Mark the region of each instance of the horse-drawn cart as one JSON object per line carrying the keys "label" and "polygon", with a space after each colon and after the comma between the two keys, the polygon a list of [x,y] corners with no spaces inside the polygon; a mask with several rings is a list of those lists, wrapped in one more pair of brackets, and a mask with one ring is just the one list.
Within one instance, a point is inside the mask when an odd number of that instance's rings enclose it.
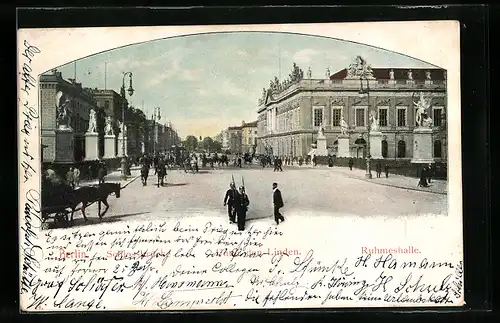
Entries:
{"label": "horse-drawn cart", "polygon": [[[120,197],[121,185],[118,183],[105,183],[101,184],[84,186],[74,189],[70,186],[64,184],[54,185],[51,184],[42,186],[42,207],[41,211],[42,217],[42,229],[48,229],[47,219],[53,219],[55,226],[67,227],[73,224],[73,216],[75,211],[81,210],[86,223],[88,220],[85,213],[85,209],[90,205],[96,202],[98,203],[98,215],[100,219],[107,211],[109,207],[107,199],[113,192],[118,199]],[[106,209],[101,214],[101,202],[105,205]],[[81,205],[80,209],[76,208]]]}

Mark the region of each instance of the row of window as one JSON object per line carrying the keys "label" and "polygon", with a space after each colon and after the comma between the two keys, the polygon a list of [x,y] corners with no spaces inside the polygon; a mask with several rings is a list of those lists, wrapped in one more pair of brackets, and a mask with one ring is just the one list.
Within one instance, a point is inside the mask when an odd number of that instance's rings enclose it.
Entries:
{"label": "row of window", "polygon": [[[367,122],[366,118],[367,112],[367,108],[360,107],[355,109],[355,127],[365,127]],[[396,119],[397,127],[408,127],[407,116],[407,107],[397,107],[397,112]],[[318,127],[322,125],[324,118],[323,107],[314,108],[313,113],[313,123],[314,127]],[[384,127],[389,126],[388,119],[388,108],[384,108],[378,107],[378,114],[379,126]],[[442,125],[442,119],[443,107],[432,107],[433,115],[433,124],[436,128]],[[342,108],[332,108],[332,126],[340,126],[342,112]],[[417,125],[415,121],[415,126]]]}

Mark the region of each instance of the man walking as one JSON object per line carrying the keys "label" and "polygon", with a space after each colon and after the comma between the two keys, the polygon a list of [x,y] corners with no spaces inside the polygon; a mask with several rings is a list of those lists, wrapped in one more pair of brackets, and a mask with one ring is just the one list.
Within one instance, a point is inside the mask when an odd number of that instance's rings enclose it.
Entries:
{"label": "man walking", "polygon": [[248,209],[249,201],[248,197],[245,192],[243,186],[239,187],[239,194],[237,195],[237,199],[235,207],[236,208],[237,218],[238,231],[244,231],[245,227],[246,217],[246,213]]}
{"label": "man walking", "polygon": [[284,205],[281,193],[279,189],[278,190],[278,186],[277,182],[272,184],[273,190],[273,197],[274,215],[275,221],[278,226],[280,222],[280,219],[282,223],[285,219],[278,210],[284,206]]}
{"label": "man walking", "polygon": [[380,162],[379,161],[376,165],[376,170],[377,178],[381,178],[382,167]]}
{"label": "man walking", "polygon": [[385,177],[388,178],[389,171],[389,167],[387,163],[384,168],[385,170]]}
{"label": "man walking", "polygon": [[352,158],[350,158],[348,163],[350,171],[351,170],[352,172],[353,162]]}
{"label": "man walking", "polygon": [[80,184],[80,171],[79,169],[75,167],[73,172],[74,174],[74,180],[75,186],[79,186]]}
{"label": "man walking", "polygon": [[73,189],[75,188],[75,184],[74,177],[73,167],[70,167],[70,168],[66,175],[66,179],[69,186],[70,185]]}
{"label": "man walking", "polygon": [[237,196],[238,192],[236,190],[235,185],[234,183],[230,183],[230,189],[228,189],[225,195],[224,202],[224,206],[227,206],[228,214],[229,219],[230,223],[235,223],[236,213],[235,207],[235,203]]}
{"label": "man walking", "polygon": [[99,164],[98,174],[98,178],[99,184],[103,184],[105,181],[105,177],[107,174],[106,167],[105,163],[101,161]]}

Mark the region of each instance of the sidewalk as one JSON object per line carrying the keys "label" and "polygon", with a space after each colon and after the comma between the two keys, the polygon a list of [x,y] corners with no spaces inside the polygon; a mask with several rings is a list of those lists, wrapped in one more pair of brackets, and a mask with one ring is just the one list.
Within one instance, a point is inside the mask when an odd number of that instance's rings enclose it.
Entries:
{"label": "sidewalk", "polygon": [[[122,187],[124,187],[128,185],[134,181],[139,177],[140,177],[140,171],[139,167],[131,167],[131,175],[124,179],[121,176],[121,169],[114,170],[108,173],[105,177],[105,182],[118,182],[120,183]],[[92,180],[80,180],[80,186],[89,185],[94,185],[98,184],[98,179],[94,179]]]}
{"label": "sidewalk", "polygon": [[394,187],[411,190],[420,191],[438,194],[447,195],[448,183],[446,180],[437,180],[431,179],[430,186],[426,188],[417,186],[419,179],[417,178],[408,177],[389,173],[389,177],[385,179],[385,174],[383,171],[380,178],[376,178],[376,172],[372,169],[372,179],[365,178],[366,171],[361,169],[354,168],[351,172],[348,167],[341,167],[337,166],[329,167],[326,165],[319,165],[315,166],[309,165],[298,166],[285,166],[288,168],[302,168],[324,170],[329,170],[341,173],[350,178],[353,178],[375,184]]}

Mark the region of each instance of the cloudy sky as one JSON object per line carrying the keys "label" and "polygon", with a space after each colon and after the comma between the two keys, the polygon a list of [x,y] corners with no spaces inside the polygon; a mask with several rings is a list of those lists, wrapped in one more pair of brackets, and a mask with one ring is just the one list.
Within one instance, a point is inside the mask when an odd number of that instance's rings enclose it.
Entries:
{"label": "cloudy sky", "polygon": [[81,59],[58,68],[66,79],[74,77],[76,64],[76,78],[84,87],[101,88],[107,87],[119,92],[124,72],[133,72],[133,85],[135,92],[132,97],[126,97],[133,106],[144,110],[149,117],[156,105],[161,108],[161,122],[171,121],[183,139],[190,134],[197,136],[214,136],[222,129],[257,119],[257,101],[264,87],[268,87],[270,80],[275,76],[287,78],[295,61],[306,75],[307,69],[311,68],[313,78],[323,78],[327,68],[333,73],[347,67],[356,55],[362,55],[374,67],[427,68],[433,66],[403,55],[345,41],[318,37],[280,33],[245,32],[186,36],[152,41],[120,48]]}

